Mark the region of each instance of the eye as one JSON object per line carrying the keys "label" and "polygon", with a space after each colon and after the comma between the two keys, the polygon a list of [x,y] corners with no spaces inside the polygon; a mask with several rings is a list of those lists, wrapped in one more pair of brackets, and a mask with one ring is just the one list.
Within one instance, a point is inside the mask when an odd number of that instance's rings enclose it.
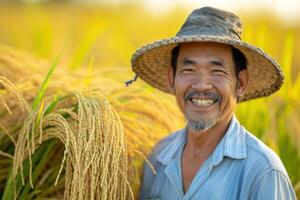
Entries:
{"label": "eye", "polygon": [[180,71],[180,72],[185,73],[190,73],[194,72],[194,69],[192,68],[182,68]]}
{"label": "eye", "polygon": [[224,70],[220,69],[213,69],[212,68],[211,73],[218,74],[226,74],[226,72]]}

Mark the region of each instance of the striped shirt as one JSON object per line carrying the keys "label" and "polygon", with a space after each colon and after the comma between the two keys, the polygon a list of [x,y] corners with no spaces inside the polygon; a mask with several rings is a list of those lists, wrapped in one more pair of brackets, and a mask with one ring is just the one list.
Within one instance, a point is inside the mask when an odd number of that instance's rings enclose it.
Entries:
{"label": "striped shirt", "polygon": [[217,146],[214,151],[202,165],[195,176],[186,193],[183,192],[182,174],[181,165],[181,157],[186,140],[187,128],[178,131],[170,135],[158,143],[149,158],[156,172],[156,176],[147,164],[144,165],[143,179],[140,194],[140,199],[145,200],[149,199],[156,200],[216,200],[230,200],[239,199],[243,200],[250,199],[273,200],[278,199],[295,200],[296,197],[287,172],[279,157],[269,148],[239,124],[238,120],[233,116],[226,133]]}

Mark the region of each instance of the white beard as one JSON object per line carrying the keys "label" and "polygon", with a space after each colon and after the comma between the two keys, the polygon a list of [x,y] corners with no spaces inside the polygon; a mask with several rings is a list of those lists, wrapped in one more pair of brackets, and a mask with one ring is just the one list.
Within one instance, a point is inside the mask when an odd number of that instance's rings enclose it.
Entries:
{"label": "white beard", "polygon": [[188,124],[187,122],[187,124],[188,128],[196,132],[202,133],[211,128],[215,125],[217,120],[201,120],[195,121],[191,120],[186,117],[187,119]]}
{"label": "white beard", "polygon": [[217,122],[219,114],[219,111],[216,116],[215,116],[210,119],[205,118],[205,116],[201,116],[201,118],[199,119],[192,119],[192,117],[188,114],[186,112],[185,117],[187,121],[187,127],[193,131],[194,131],[200,134],[200,133],[204,132],[209,129],[213,127]]}

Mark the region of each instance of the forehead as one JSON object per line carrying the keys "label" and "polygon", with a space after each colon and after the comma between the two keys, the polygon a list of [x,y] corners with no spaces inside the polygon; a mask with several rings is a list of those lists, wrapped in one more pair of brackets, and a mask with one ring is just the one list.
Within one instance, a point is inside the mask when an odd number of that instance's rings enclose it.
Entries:
{"label": "forehead", "polygon": [[232,53],[231,46],[226,44],[215,43],[211,42],[193,42],[189,43],[184,43],[180,45],[179,58],[194,57],[202,57],[200,56],[209,57],[218,57],[225,60],[232,61]]}

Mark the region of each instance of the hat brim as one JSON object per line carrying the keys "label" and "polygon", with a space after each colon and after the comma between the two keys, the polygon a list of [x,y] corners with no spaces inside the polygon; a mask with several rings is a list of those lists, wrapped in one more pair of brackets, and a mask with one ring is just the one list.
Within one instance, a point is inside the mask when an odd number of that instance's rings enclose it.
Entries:
{"label": "hat brim", "polygon": [[223,37],[195,36],[185,36],[183,37],[175,37],[154,42],[141,48],[136,51],[131,60],[133,71],[142,79],[154,87],[164,92],[172,94],[167,75],[168,71],[171,67],[171,52],[173,48],[182,43],[193,42],[213,42],[231,45],[240,50],[245,56],[247,60],[247,69],[249,74],[249,78],[245,93],[244,95],[238,98],[238,102],[240,102],[256,98],[267,96],[273,93],[279,89],[283,83],[284,75],[278,63],[265,52],[258,48],[248,43]]}

